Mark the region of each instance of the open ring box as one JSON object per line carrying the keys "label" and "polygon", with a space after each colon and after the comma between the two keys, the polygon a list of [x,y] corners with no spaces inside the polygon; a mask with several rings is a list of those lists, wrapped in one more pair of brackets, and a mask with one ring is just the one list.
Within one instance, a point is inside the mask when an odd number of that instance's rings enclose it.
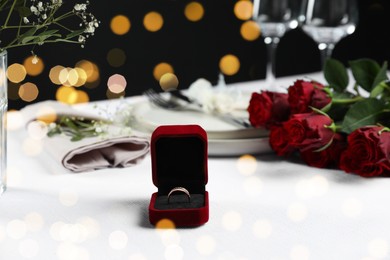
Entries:
{"label": "open ring box", "polygon": [[[207,135],[203,128],[197,125],[163,125],[155,129],[152,135],[151,144],[152,180],[158,191],[152,194],[149,209],[149,219],[152,225],[156,225],[161,219],[168,219],[174,223],[176,227],[182,227],[199,226],[207,222],[209,218],[209,210],[208,193],[206,190],[206,185],[208,180],[207,155]],[[173,192],[168,203],[168,195],[172,189],[178,187],[184,187],[190,194],[190,201],[188,195],[182,192]]]}

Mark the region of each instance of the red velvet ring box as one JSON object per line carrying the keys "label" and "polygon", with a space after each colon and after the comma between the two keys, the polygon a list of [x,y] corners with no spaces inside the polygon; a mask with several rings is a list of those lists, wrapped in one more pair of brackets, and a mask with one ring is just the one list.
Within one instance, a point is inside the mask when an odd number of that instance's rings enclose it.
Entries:
{"label": "red velvet ring box", "polygon": [[[176,227],[184,227],[199,226],[207,222],[209,218],[209,201],[206,186],[208,180],[207,155],[207,135],[203,128],[197,125],[165,125],[157,127],[152,135],[151,144],[152,179],[154,184],[159,190],[152,195],[149,207],[149,219],[152,225],[156,225],[161,219],[168,219],[172,221]],[[179,192],[173,192],[168,201],[168,194],[176,187],[182,187],[188,190],[190,194],[190,200],[185,193]]]}

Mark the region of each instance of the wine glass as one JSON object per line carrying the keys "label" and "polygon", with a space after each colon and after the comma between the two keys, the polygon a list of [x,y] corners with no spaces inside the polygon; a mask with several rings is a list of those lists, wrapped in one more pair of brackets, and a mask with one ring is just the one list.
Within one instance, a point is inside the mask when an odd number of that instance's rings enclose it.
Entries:
{"label": "wine glass", "polygon": [[301,12],[299,19],[302,23],[301,25],[303,30],[317,42],[321,55],[321,64],[323,66],[327,58],[331,57],[332,52],[336,43],[341,39],[346,36],[353,33],[355,30],[358,17],[357,3],[356,0],[303,0]]}
{"label": "wine glass", "polygon": [[261,29],[267,49],[268,60],[266,80],[271,84],[273,84],[275,79],[275,55],[278,44],[281,38],[288,30],[296,28],[298,25],[298,17],[300,9],[300,0],[253,0],[253,19],[257,22]]}

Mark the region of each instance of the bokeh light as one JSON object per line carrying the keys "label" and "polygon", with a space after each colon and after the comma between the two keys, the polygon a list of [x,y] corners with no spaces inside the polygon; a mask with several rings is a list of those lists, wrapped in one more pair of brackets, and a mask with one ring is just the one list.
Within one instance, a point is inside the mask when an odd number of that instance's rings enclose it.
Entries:
{"label": "bokeh light", "polygon": [[236,231],[241,228],[242,222],[242,217],[240,213],[235,211],[229,211],[223,215],[222,221],[222,225],[226,230],[231,231]]}
{"label": "bokeh light", "polygon": [[86,85],[86,87],[89,87],[96,86],[96,84],[89,84],[88,86],[88,83],[93,83],[97,82],[98,83],[100,78],[100,74],[98,66],[94,63],[90,61],[86,60],[82,60],[78,62],[77,62],[75,67],[78,68],[83,69],[87,76]]}
{"label": "bokeh light", "polygon": [[40,248],[38,243],[36,240],[30,239],[26,239],[22,241],[21,241],[18,248],[19,252],[22,257],[28,258],[32,258],[37,256],[39,252]]}
{"label": "bokeh light", "polygon": [[127,85],[127,81],[126,81],[125,77],[119,74],[115,74],[111,76],[110,76],[107,83],[108,88],[112,93],[116,93],[116,94],[120,93],[124,91]]}
{"label": "bokeh light", "polygon": [[261,33],[259,25],[256,22],[252,21],[246,21],[241,25],[240,32],[243,38],[248,41],[253,41],[259,38]]}
{"label": "bokeh light", "polygon": [[162,27],[164,22],[163,19],[162,15],[160,13],[153,11],[148,13],[147,13],[144,18],[143,23],[146,29],[147,30],[153,32],[159,31]]}
{"label": "bokeh light", "polygon": [[202,19],[204,15],[204,9],[202,5],[198,2],[191,2],[187,4],[184,11],[185,17],[189,20],[193,22],[196,22]]}
{"label": "bokeh light", "polygon": [[52,238],[53,239],[57,241],[62,241],[61,236],[60,234],[63,227],[63,226],[67,225],[63,222],[59,221],[54,223],[50,226],[50,235]]}
{"label": "bokeh light", "polygon": [[69,68],[64,68],[60,71],[59,76],[59,81],[62,85],[67,86],[81,86],[86,83],[87,78],[87,74],[83,69],[76,67],[77,68],[73,68],[67,67]]}
{"label": "bokeh light", "polygon": [[175,225],[173,221],[169,219],[162,219],[160,220],[156,223],[155,229],[156,227],[157,231],[159,229],[171,229],[175,228]]}
{"label": "bokeh light", "polygon": [[212,236],[208,235],[203,235],[197,239],[196,246],[196,248],[201,255],[210,255],[215,251],[216,245],[216,241]]}
{"label": "bokeh light", "polygon": [[346,217],[355,218],[361,215],[362,211],[362,205],[360,201],[358,199],[354,198],[348,198],[344,200],[342,204],[342,211],[343,213]]}
{"label": "bokeh light", "polygon": [[290,252],[290,258],[293,260],[306,260],[310,259],[310,253],[307,247],[302,245],[297,245],[293,247]]}
{"label": "bokeh light", "polygon": [[23,142],[22,147],[22,149],[25,155],[33,157],[39,155],[43,150],[43,146],[41,140],[37,139],[30,138],[26,138]]}
{"label": "bokeh light", "polygon": [[31,212],[27,214],[24,219],[28,231],[36,232],[41,230],[44,224],[44,221],[42,215],[36,212]]}
{"label": "bokeh light", "polygon": [[252,176],[245,179],[243,184],[243,188],[247,194],[254,196],[257,196],[262,193],[263,183],[259,177],[255,176]]}
{"label": "bokeh light", "polygon": [[85,71],[85,70],[77,67],[72,70],[77,74],[74,76],[78,77],[75,79],[77,79],[75,83],[74,84],[75,87],[79,87],[84,85],[86,83],[87,79],[87,75]]}
{"label": "bokeh light", "polygon": [[253,14],[253,5],[251,1],[247,0],[243,0],[236,2],[236,3],[234,7],[234,13],[237,18],[241,20],[247,20],[251,18]]}
{"label": "bokeh light", "polygon": [[272,233],[272,227],[271,223],[267,220],[263,219],[260,219],[255,222],[253,226],[253,232],[255,236],[259,238],[264,239],[268,238]]}
{"label": "bokeh light", "polygon": [[26,70],[24,66],[18,63],[14,63],[14,64],[9,65],[7,69],[7,76],[10,82],[19,83],[24,80],[27,74]]}
{"label": "bokeh light", "polygon": [[179,84],[179,81],[176,75],[172,73],[165,73],[160,79],[159,83],[161,88],[165,91],[173,90],[177,88]]}
{"label": "bokeh light", "polygon": [[15,239],[20,239],[24,237],[26,235],[27,229],[25,222],[19,219],[16,219],[9,221],[6,227],[6,232],[9,237]]}
{"label": "bokeh light", "polygon": [[307,216],[308,212],[307,208],[304,204],[297,202],[293,203],[291,203],[288,208],[287,214],[290,220],[294,221],[295,222],[299,222],[305,220]]}
{"label": "bokeh light", "polygon": [[38,96],[39,92],[38,88],[34,83],[28,82],[21,85],[18,92],[20,97],[23,101],[30,102],[34,101]]}
{"label": "bokeh light", "polygon": [[30,137],[34,139],[42,139],[46,137],[48,130],[47,124],[41,121],[31,121],[27,126],[27,131]]}
{"label": "bokeh light", "polygon": [[384,259],[388,257],[389,249],[389,243],[385,239],[379,238],[377,238],[369,242],[368,246],[368,250],[370,254],[370,256],[374,257],[376,259]]}
{"label": "bokeh light", "polygon": [[237,162],[236,166],[238,170],[242,175],[249,176],[254,174],[257,168],[257,162],[255,157],[247,154],[248,155],[242,155],[237,161]]}
{"label": "bokeh light", "polygon": [[112,18],[110,23],[110,27],[113,33],[119,35],[123,35],[129,32],[131,25],[131,23],[128,17],[124,15],[116,15],[116,16]]}
{"label": "bokeh light", "polygon": [[89,102],[90,99],[87,93],[87,92],[81,90],[77,90],[77,98],[76,103],[85,103]]}
{"label": "bokeh light", "polygon": [[32,56],[30,56],[25,59],[23,64],[26,70],[26,73],[31,76],[36,76],[42,73],[44,69],[44,63],[42,59],[43,58],[39,58],[34,55]]}
{"label": "bokeh light", "polygon": [[86,228],[88,234],[88,238],[91,239],[98,237],[100,233],[100,226],[99,222],[95,219],[91,217],[86,216],[79,219],[78,222]]}
{"label": "bokeh light", "polygon": [[180,238],[179,232],[175,229],[159,229],[159,234],[161,237],[162,242],[165,246],[169,246],[175,244],[179,244],[181,239]]}
{"label": "bokeh light", "polygon": [[67,85],[66,83],[70,84],[68,85],[70,86],[74,86],[76,85],[78,80],[79,80],[79,77],[76,70],[74,69],[69,69],[68,72],[67,81],[66,81],[62,84]]}
{"label": "bokeh light", "polygon": [[59,260],[71,260],[75,259],[80,260],[91,260],[90,255],[88,251],[84,248],[69,242],[65,242],[60,244],[57,248],[57,256]]}
{"label": "bokeh light", "polygon": [[59,191],[59,202],[63,205],[69,207],[76,205],[79,197],[77,192],[73,190],[69,189],[64,189]]}
{"label": "bokeh light", "polygon": [[297,182],[296,186],[295,187],[295,192],[297,196],[303,199],[308,199],[325,195],[328,191],[329,187],[329,183],[327,179],[325,177],[318,175],[312,177],[303,179]]}
{"label": "bokeh light", "polygon": [[74,87],[62,86],[58,88],[56,92],[56,100],[57,100],[63,103],[70,104],[74,104],[77,102],[78,98],[78,94]]}
{"label": "bokeh light", "polygon": [[49,77],[52,83],[57,84],[55,85],[60,85],[62,84],[60,80],[60,74],[63,69],[65,69],[66,68],[60,65],[57,65],[51,68],[49,73]]}
{"label": "bokeh light", "polygon": [[107,57],[106,58],[110,66],[115,67],[120,67],[125,64],[126,58],[126,53],[121,49],[117,48],[113,48],[107,53]]}
{"label": "bokeh light", "polygon": [[163,62],[161,63],[160,63],[154,67],[153,74],[154,78],[158,81],[160,81],[160,79],[164,74],[169,73],[174,73],[174,69],[173,68],[169,63]]}
{"label": "bokeh light", "polygon": [[230,76],[235,74],[239,71],[240,67],[240,62],[238,58],[234,55],[230,54],[226,54],[228,55],[223,56],[220,61],[219,64],[220,71],[222,71],[225,75],[229,75]]}
{"label": "bokeh light", "polygon": [[125,232],[120,230],[117,230],[110,233],[108,240],[109,240],[109,244],[111,248],[117,250],[124,249],[127,245],[128,241],[128,237],[126,233]]}

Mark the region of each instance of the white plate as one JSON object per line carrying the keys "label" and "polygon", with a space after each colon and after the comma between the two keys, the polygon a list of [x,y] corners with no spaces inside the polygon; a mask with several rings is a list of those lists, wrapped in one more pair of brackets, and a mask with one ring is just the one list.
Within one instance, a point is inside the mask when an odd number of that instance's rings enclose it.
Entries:
{"label": "white plate", "polygon": [[[271,149],[268,143],[268,132],[264,130],[252,128],[242,128],[228,123],[205,113],[197,111],[174,111],[162,109],[149,104],[146,100],[134,105],[133,113],[136,123],[135,128],[144,132],[151,133],[160,125],[195,124],[202,126],[208,134],[208,154],[211,156],[237,156],[245,154],[251,154],[270,153]],[[241,115],[247,113],[246,111],[240,111]]]}
{"label": "white plate", "polygon": [[262,138],[258,138],[238,139],[208,139],[208,154],[211,156],[238,156],[248,154],[254,155],[259,154],[271,153],[273,151],[269,145],[269,139],[266,137]]}
{"label": "white plate", "polygon": [[[253,138],[268,137],[268,132],[264,129],[246,128],[227,122],[222,119],[200,111],[178,111],[163,109],[152,105],[146,101],[134,105],[133,114],[137,123],[141,128],[151,132],[157,127],[163,125],[198,124],[207,132],[209,139],[236,139]],[[235,112],[237,116],[241,116],[242,118],[246,118],[249,116],[245,110]]]}

